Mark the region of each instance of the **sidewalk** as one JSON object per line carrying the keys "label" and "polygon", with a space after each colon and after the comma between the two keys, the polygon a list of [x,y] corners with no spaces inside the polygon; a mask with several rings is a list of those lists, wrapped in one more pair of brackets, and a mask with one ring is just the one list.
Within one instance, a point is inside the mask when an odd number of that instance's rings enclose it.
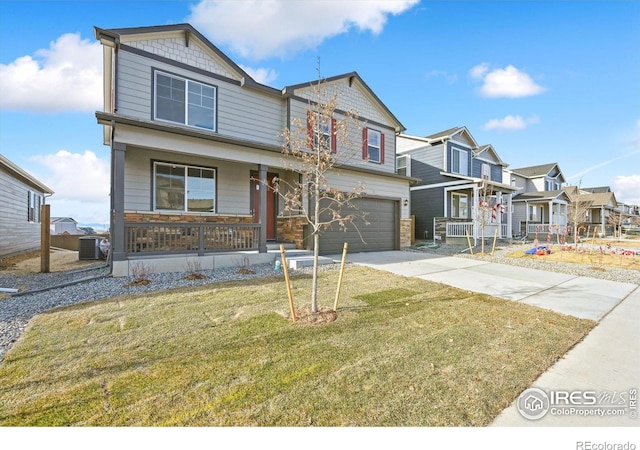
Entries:
{"label": "sidewalk", "polygon": [[[439,282],[459,288],[532,305],[562,313],[599,322],[589,335],[535,381],[533,386],[543,390],[594,391],[598,394],[623,394],[628,398],[630,389],[640,390],[640,288],[637,284],[623,283],[494,263],[466,258],[397,251],[352,254],[347,257],[350,262],[401,275]],[[536,421],[526,419],[518,412],[515,402],[496,418],[492,426],[640,426],[640,419],[631,420],[628,416],[588,417],[573,414],[564,416],[549,414]]]}

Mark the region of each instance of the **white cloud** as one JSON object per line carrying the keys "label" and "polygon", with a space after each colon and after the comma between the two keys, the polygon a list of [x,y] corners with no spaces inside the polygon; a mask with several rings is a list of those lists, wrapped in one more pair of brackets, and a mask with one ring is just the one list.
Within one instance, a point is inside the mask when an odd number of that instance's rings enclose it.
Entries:
{"label": "white cloud", "polygon": [[280,0],[240,0],[232,1],[204,0],[191,8],[191,14],[186,20],[191,23],[214,42],[230,46],[232,50],[243,57],[259,60],[273,56],[286,57],[300,51],[314,48],[327,38],[355,29],[380,34],[385,24],[388,16],[400,14],[413,6],[419,0],[393,0],[375,1],[345,0],[338,2],[329,2],[322,0],[290,1]]}
{"label": "white cloud", "polygon": [[611,187],[616,196],[616,199],[620,202],[636,205],[640,205],[640,174],[634,174],[636,175],[624,176],[615,176],[611,183]]}
{"label": "white cloud", "polygon": [[523,129],[529,126],[529,125],[539,123],[539,118],[536,116],[532,116],[526,119],[525,119],[519,115],[514,116],[512,115],[508,115],[501,119],[491,119],[482,127],[486,130],[509,131],[514,130],[518,130]]}
{"label": "white cloud", "polygon": [[55,192],[53,199],[58,200],[74,201],[86,203],[109,202],[110,178],[110,165],[109,161],[98,158],[95,153],[87,150],[82,154],[69,152],[65,150],[61,150],[54,154],[39,155],[29,159],[45,168],[38,172],[38,178]]}
{"label": "white cloud", "polygon": [[245,66],[240,63],[240,67],[252,77],[256,82],[263,84],[268,85],[276,80],[278,76],[278,74],[275,70],[271,69],[263,68],[253,68]]}
{"label": "white cloud", "polygon": [[483,80],[483,84],[479,91],[482,96],[493,98],[505,97],[510,98],[516,98],[536,95],[546,91],[545,88],[535,83],[529,75],[513,66],[509,65],[503,69],[494,69],[490,71],[488,63],[483,63],[476,66],[470,70],[470,76],[474,78]]}
{"label": "white cloud", "polygon": [[8,64],[0,64],[0,109],[54,112],[71,110],[82,111],[94,111],[100,108],[102,101],[102,50],[99,42],[91,43],[87,40],[81,40],[79,34],[65,34],[50,44],[49,48],[36,51],[33,56],[23,56]]}
{"label": "white cloud", "polygon": [[443,78],[446,83],[449,84],[453,84],[458,81],[457,80],[458,78],[456,74],[452,74],[448,72],[440,70],[432,70],[426,74],[427,79],[428,78],[439,77]]}
{"label": "white cloud", "polygon": [[489,68],[489,63],[482,63],[475,66],[469,71],[469,75],[473,78],[478,79],[480,79],[488,72]]}

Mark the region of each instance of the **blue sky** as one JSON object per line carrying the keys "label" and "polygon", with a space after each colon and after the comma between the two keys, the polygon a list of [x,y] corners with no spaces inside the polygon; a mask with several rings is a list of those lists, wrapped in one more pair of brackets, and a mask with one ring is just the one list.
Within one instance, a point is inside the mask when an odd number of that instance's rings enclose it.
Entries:
{"label": "blue sky", "polygon": [[496,1],[308,1],[60,1],[0,1],[0,152],[56,191],[51,200],[53,216],[70,216],[82,223],[108,223],[109,148],[104,146],[94,113],[101,108],[101,48],[94,38],[93,27],[108,28],[147,26],[189,22],[259,81],[277,88],[316,79],[318,57],[323,77],[357,71],[412,135],[424,136],[456,126],[466,126],[479,144],[491,144],[511,168],[557,162],[570,183],[584,187],[611,185],[619,201],[640,205],[640,2],[610,1]]}

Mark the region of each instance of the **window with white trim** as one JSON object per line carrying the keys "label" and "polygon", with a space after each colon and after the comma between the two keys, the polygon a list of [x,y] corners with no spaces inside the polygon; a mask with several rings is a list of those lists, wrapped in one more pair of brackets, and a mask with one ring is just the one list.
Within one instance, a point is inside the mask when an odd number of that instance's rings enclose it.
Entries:
{"label": "window with white trim", "polygon": [[215,169],[201,167],[155,162],[154,167],[155,190],[154,195],[154,210],[190,212],[215,212],[216,184],[215,180],[216,174]]}
{"label": "window with white trim", "polygon": [[27,197],[28,195],[27,204],[27,218],[28,222],[39,223],[40,221],[40,210],[43,203],[41,195],[35,192],[31,191],[27,191]]}
{"label": "window with white trim", "polygon": [[215,131],[216,117],[216,87],[162,72],[156,71],[154,75],[155,98],[154,109],[154,119],[162,120]]}
{"label": "window with white trim", "polygon": [[411,176],[411,159],[410,155],[401,155],[396,158],[396,174],[406,176]]}
{"label": "window with white trim", "polygon": [[468,158],[468,152],[464,150],[457,148],[452,148],[451,151],[451,172],[467,176],[469,175]]}
{"label": "window with white trim", "polygon": [[491,169],[489,164],[487,163],[482,163],[481,168],[481,178],[486,180],[490,180],[491,174]]}
{"label": "window with white trim", "polygon": [[307,130],[310,140],[309,145],[314,149],[318,149],[318,145],[321,151],[325,151],[329,150],[331,153],[335,153],[337,149],[336,120],[332,118],[326,117],[316,112],[308,111],[307,114]]}
{"label": "window with white trim", "polygon": [[377,130],[367,128],[363,128],[363,152],[362,156],[364,160],[375,163],[384,164],[384,134]]}
{"label": "window with white trim", "polygon": [[452,207],[451,218],[458,218],[469,219],[469,198],[467,194],[457,193],[452,193]]}

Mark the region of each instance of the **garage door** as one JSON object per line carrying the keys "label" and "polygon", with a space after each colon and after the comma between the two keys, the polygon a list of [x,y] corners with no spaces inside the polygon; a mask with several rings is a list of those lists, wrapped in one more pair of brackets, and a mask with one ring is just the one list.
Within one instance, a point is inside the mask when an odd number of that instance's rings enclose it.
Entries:
{"label": "garage door", "polygon": [[[397,202],[392,200],[388,200],[368,198],[362,198],[352,201],[357,209],[346,210],[346,215],[352,212],[359,217],[351,224],[347,225],[347,231],[343,231],[338,224],[334,224],[331,229],[324,230],[320,237],[320,254],[338,254],[342,252],[344,241],[349,243],[348,249],[350,253],[357,252],[391,250],[397,249],[397,233],[398,229]],[[366,225],[361,218],[361,212],[367,212],[366,218],[370,225]],[[321,221],[328,220],[329,215],[321,217]]]}

